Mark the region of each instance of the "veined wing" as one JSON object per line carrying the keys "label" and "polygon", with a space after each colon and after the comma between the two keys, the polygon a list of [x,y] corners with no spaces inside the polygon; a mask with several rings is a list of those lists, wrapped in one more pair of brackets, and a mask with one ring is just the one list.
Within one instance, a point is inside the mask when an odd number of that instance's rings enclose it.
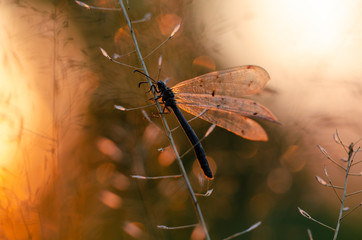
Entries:
{"label": "veined wing", "polygon": [[246,66],[242,66],[219,71],[208,73],[179,83],[175,85],[172,89],[174,93],[188,93],[209,94],[213,96],[218,95],[223,95],[227,96],[238,97],[255,94],[259,92],[265,85],[270,78],[268,73],[262,67],[251,65]]}
{"label": "veined wing", "polygon": [[[200,118],[215,124],[220,127],[224,128],[246,139],[257,141],[267,141],[268,137],[266,133],[262,127],[258,123],[251,119],[239,114],[233,112],[221,111],[209,110],[209,109],[201,115]],[[182,109],[194,115],[198,115],[205,110],[204,108],[197,106],[183,105],[179,105]]]}
{"label": "veined wing", "polygon": [[[188,112],[194,115],[196,115],[188,110],[187,111],[185,106],[188,105],[192,108],[197,107],[210,110],[217,111],[231,112],[245,116],[258,118],[269,121],[274,122],[278,122],[277,118],[273,114],[272,112],[262,105],[252,100],[243,98],[238,98],[226,96],[212,96],[204,94],[179,93],[175,95],[177,104],[183,109]],[[197,116],[199,113],[196,113]]]}
{"label": "veined wing", "polygon": [[177,103],[180,108],[196,116],[200,114],[205,108],[207,111],[199,117],[201,118],[215,124],[232,132],[244,138],[257,141],[267,141],[267,135],[260,125],[247,117],[254,117],[274,122],[278,122],[277,118],[264,106],[252,100],[225,96],[216,96],[212,97],[206,94],[200,94],[178,93],[176,96]]}

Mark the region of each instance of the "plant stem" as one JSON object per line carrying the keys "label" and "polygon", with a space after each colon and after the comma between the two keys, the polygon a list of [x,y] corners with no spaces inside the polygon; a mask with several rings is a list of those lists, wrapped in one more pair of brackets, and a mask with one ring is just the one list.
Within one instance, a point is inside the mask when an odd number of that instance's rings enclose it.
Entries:
{"label": "plant stem", "polygon": [[354,150],[353,149],[353,145],[352,143],[349,147],[348,158],[346,171],[344,187],[343,195],[341,204],[340,211],[337,223],[335,230],[335,234],[334,235],[333,240],[336,240],[338,235],[339,230],[342,217],[343,213],[344,205],[346,197],[347,186],[348,178],[348,174],[352,163]]}
{"label": "plant stem", "polygon": [[[175,144],[169,127],[163,114],[161,114],[161,119],[165,128],[168,137],[175,153],[180,170],[183,177],[186,183],[188,189],[199,221],[203,228],[207,240],[210,240],[210,238],[205,221],[203,217],[202,212],[190,182],[187,176],[187,174],[180,157]],[[122,0],[119,0],[122,10],[128,25],[135,45],[136,51],[143,68],[145,75],[149,76],[146,66],[139,48],[137,40],[133,30],[132,25],[130,20],[126,9]],[[158,111],[162,113],[162,108],[159,102],[155,100]],[[157,95],[154,88],[150,88],[155,99],[157,99]],[[150,78],[147,77],[150,86],[152,86],[152,82]]]}

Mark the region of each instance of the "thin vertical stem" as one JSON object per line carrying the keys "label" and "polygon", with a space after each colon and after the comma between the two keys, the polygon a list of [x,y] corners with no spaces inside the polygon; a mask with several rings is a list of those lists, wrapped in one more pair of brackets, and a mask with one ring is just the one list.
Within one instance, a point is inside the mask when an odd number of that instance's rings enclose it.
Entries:
{"label": "thin vertical stem", "polygon": [[[175,145],[170,129],[163,114],[161,114],[161,119],[165,128],[168,137],[175,153],[180,170],[183,177],[184,178],[192,200],[198,219],[204,230],[207,240],[210,240],[210,238],[204,218],[196,197],[190,182],[187,176],[187,174]],[[130,30],[130,32],[134,42],[137,54],[141,63],[145,74],[149,76],[146,66],[139,48],[137,40],[133,30],[132,25],[125,7],[123,1],[119,0],[122,10]],[[159,112],[162,112],[162,108],[159,102],[157,100],[155,101]],[[150,88],[155,99],[157,99],[157,95],[154,88]],[[152,86],[152,82],[150,78],[147,77],[150,86]]]}
{"label": "thin vertical stem", "polygon": [[353,155],[354,151],[353,149],[353,145],[352,143],[349,147],[348,158],[346,171],[345,178],[344,188],[342,200],[340,211],[337,223],[335,230],[335,234],[334,235],[333,240],[336,240],[338,235],[339,230],[342,217],[343,213],[344,205],[346,197],[347,186],[349,170],[350,170],[351,164],[353,160]]}

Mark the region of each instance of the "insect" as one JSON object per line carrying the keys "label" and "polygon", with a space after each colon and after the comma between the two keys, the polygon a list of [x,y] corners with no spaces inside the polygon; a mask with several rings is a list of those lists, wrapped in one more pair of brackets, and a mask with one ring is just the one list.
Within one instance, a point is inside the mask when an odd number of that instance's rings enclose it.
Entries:
{"label": "insect", "polygon": [[197,136],[182,114],[178,107],[189,113],[196,116],[200,115],[200,118],[215,124],[232,132],[246,139],[258,141],[267,141],[268,137],[263,128],[256,122],[248,117],[257,118],[278,123],[277,119],[270,110],[255,101],[240,97],[256,94],[262,89],[270,78],[268,73],[261,67],[253,65],[247,65],[209,73],[181,82],[169,89],[163,81],[154,82],[154,87],[166,109],[170,107],[175,114],[180,124],[194,148],[197,158],[204,173],[209,178],[213,178],[205,153]]}

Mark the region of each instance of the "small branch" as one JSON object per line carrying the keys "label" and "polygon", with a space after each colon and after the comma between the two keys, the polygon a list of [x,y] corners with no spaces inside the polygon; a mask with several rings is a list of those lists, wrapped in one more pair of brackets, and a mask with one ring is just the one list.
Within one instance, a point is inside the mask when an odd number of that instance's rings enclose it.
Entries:
{"label": "small branch", "polygon": [[362,190],[360,190],[358,191],[347,194],[346,193],[346,197],[347,197],[361,193],[362,193]]}
{"label": "small branch", "polygon": [[340,224],[343,214],[344,205],[346,197],[348,174],[355,155],[353,148],[353,144],[350,144],[349,146],[348,159],[346,171],[344,187],[343,195],[340,210],[339,216],[337,222],[336,228],[333,240],[336,240],[339,232]]}
{"label": "small branch", "polygon": [[362,176],[362,175],[361,171],[360,173],[348,173],[349,176]]}
{"label": "small branch", "polygon": [[313,240],[313,238],[312,233],[310,229],[307,229],[307,233],[308,233],[309,240]]}
{"label": "small branch", "polygon": [[334,136],[334,141],[335,139],[336,143],[341,144],[339,145],[343,146],[344,149],[347,154],[348,152],[347,146],[342,142],[342,141],[339,136],[338,130],[336,128],[336,133],[332,136]]}
{"label": "small branch", "polygon": [[310,216],[307,212],[302,209],[298,207],[298,209],[302,216],[304,216],[306,218],[319,224],[322,226],[323,226],[333,231],[337,231],[335,229],[315,219]]}
{"label": "small branch", "polygon": [[260,226],[262,222],[260,221],[256,223],[247,229],[241,232],[237,233],[234,234],[222,240],[230,240],[235,238],[239,236],[249,232],[255,229]]}
{"label": "small branch", "polygon": [[211,195],[213,191],[213,189],[208,190],[205,194],[198,193],[195,193],[196,196],[207,197],[211,196]]}
{"label": "small branch", "polygon": [[347,213],[341,218],[341,220],[345,217],[347,216],[356,210],[360,207],[362,206],[362,203],[361,203],[355,207]]}
{"label": "small branch", "polygon": [[356,164],[362,163],[362,160],[358,161],[352,164],[351,166],[358,165]]}
{"label": "small branch", "polygon": [[105,8],[92,6],[80,1],[76,0],[74,1],[79,5],[88,9],[88,10],[93,9],[99,10],[110,11],[121,11],[121,9],[117,8]]}
{"label": "small branch", "polygon": [[327,158],[328,159],[341,168],[345,171],[346,171],[346,168],[340,164],[335,161],[335,160],[331,158],[325,149],[319,145],[317,145],[320,150]]}
{"label": "small branch", "polygon": [[[204,231],[206,239],[210,240],[210,238],[204,218],[200,207],[192,187],[187,175],[187,173],[184,167],[181,159],[178,152],[175,144],[169,127],[163,114],[161,114],[161,119],[165,128],[167,134],[176,156],[177,162],[179,167],[187,186],[190,195],[196,212],[197,217]],[[126,8],[122,0],[119,0],[120,5],[130,30],[138,57],[140,61],[145,74],[145,75],[149,76],[148,72],[139,47],[138,42],[134,33],[131,22],[128,15]],[[157,95],[154,88],[151,88],[151,91],[154,97],[157,108],[159,112],[162,112],[162,108],[160,104],[157,100]],[[151,79],[147,77],[150,86],[153,86]]]}
{"label": "small branch", "polygon": [[333,184],[330,178],[329,177],[326,167],[325,165],[324,168],[325,174],[328,179],[330,184],[332,187],[335,194],[339,200],[341,203],[342,201],[340,197],[336,191],[336,189]]}
{"label": "small branch", "polygon": [[131,177],[136,179],[151,180],[166,179],[179,178],[183,176],[181,175],[176,175],[160,176],[150,177],[138,175],[132,175]]}
{"label": "small branch", "polygon": [[183,229],[195,227],[199,224],[189,224],[191,225],[186,225],[173,227],[169,227],[164,225],[157,225],[157,228],[165,230],[170,230]]}
{"label": "small branch", "polygon": [[315,176],[317,181],[322,185],[326,187],[334,187],[334,188],[339,190],[343,190],[343,187],[337,186],[336,186],[329,184],[324,180],[320,177],[319,176]]}
{"label": "small branch", "polygon": [[111,61],[120,65],[131,68],[139,70],[143,69],[138,67],[137,67],[127,64],[120,62],[116,60],[109,56],[109,55],[104,49],[100,47],[100,50],[105,57]]}

